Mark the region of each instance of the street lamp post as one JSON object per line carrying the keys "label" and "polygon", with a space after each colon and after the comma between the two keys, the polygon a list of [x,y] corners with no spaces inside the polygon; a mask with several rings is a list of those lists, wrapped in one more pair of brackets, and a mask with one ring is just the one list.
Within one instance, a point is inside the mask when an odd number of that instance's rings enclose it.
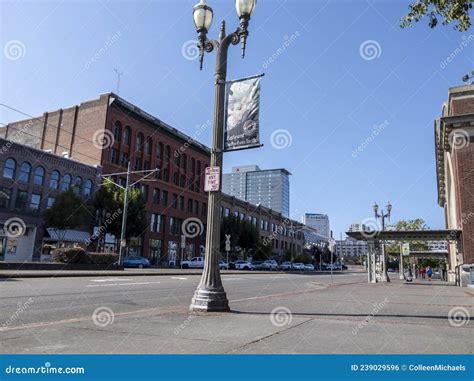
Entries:
{"label": "street lamp post", "polygon": [[[225,88],[227,69],[227,53],[230,45],[236,45],[241,42],[242,57],[244,57],[248,32],[248,24],[257,0],[236,0],[236,8],[240,23],[236,31],[226,36],[225,31],[225,21],[222,22],[218,40],[207,40],[207,33],[212,23],[213,13],[212,9],[205,0],[201,0],[193,9],[193,17],[198,36],[199,60],[201,70],[205,51],[209,53],[216,49],[215,92],[215,97],[213,127],[213,135],[210,166],[221,168],[219,185],[221,184],[222,176],[224,121]],[[195,292],[189,310],[199,312],[226,311],[230,310],[226,294],[222,284],[218,262],[220,251],[220,209],[221,193],[220,189],[214,192],[209,192],[208,201],[205,264],[200,282]]]}
{"label": "street lamp post", "polygon": [[[385,220],[387,217],[389,222],[390,220],[392,206],[389,201],[386,206],[387,212],[386,214],[382,209],[380,215],[378,212],[379,207],[377,203],[374,203],[373,207],[374,213],[376,219],[381,218],[381,230],[384,231],[385,229]],[[384,242],[381,246],[381,252],[382,274],[382,281],[390,282],[387,270],[387,264],[385,252],[385,246]]]}

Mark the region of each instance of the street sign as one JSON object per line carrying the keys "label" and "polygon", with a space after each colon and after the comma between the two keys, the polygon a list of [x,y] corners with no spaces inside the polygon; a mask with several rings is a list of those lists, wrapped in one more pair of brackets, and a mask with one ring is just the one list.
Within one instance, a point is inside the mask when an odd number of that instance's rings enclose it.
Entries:
{"label": "street sign", "polygon": [[402,255],[405,256],[409,256],[410,254],[410,244],[408,243],[403,243],[402,246]]}
{"label": "street sign", "polygon": [[181,235],[181,248],[185,248],[186,242],[186,237],[185,235]]}
{"label": "street sign", "polygon": [[226,252],[230,251],[230,242],[231,244],[230,240],[231,236],[228,234],[226,234],[225,237],[226,237],[225,246],[225,250]]}
{"label": "street sign", "polygon": [[126,240],[122,240],[121,243],[121,247],[126,247]]}
{"label": "street sign", "polygon": [[220,167],[215,166],[213,167],[206,167],[205,170],[205,182],[204,191],[207,192],[212,192],[219,191],[220,189]]}

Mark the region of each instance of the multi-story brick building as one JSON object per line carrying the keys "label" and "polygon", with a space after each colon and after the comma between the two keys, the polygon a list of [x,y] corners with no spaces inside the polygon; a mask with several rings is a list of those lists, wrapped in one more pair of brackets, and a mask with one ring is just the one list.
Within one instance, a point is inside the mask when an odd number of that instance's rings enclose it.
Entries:
{"label": "multi-story brick building", "polygon": [[[101,180],[101,168],[83,163],[13,142],[21,138],[22,132],[17,132],[10,141],[0,138],[0,246],[0,260],[21,262],[35,260],[40,260],[43,249],[43,240],[45,236],[44,221],[42,217],[42,212],[53,204],[59,194],[72,186],[75,193],[86,202],[90,199]],[[82,231],[70,231],[72,237],[82,240],[90,236],[90,226],[84,226]]]}
{"label": "multi-story brick building", "polygon": [[454,281],[456,268],[461,265],[474,264],[474,84],[449,89],[447,102],[443,105],[441,118],[435,121],[436,162],[438,185],[438,204],[445,209],[446,227],[450,229],[462,229],[462,240],[456,251],[456,247],[452,242],[449,246],[449,268],[448,272],[450,280]]}
{"label": "multi-story brick building", "polygon": [[[163,265],[176,263],[179,253],[182,222],[191,217],[199,219],[205,227],[207,208],[207,196],[203,191],[203,173],[210,160],[210,153],[207,147],[112,93],[107,93],[94,100],[88,101],[72,107],[44,113],[42,117],[11,123],[4,129],[4,137],[8,139],[17,135],[19,142],[53,154],[66,156],[87,164],[102,166],[103,174],[124,173],[130,160],[133,170],[159,169],[154,182],[144,182],[140,184],[143,194],[146,199],[146,213],[148,226],[141,236],[131,242],[135,253],[148,257],[155,263],[161,262]],[[204,239],[203,235],[192,238],[187,237],[186,250],[187,255],[198,255]],[[125,175],[117,175],[114,180],[120,183],[125,183]],[[143,174],[134,174],[132,180],[137,181]]]}

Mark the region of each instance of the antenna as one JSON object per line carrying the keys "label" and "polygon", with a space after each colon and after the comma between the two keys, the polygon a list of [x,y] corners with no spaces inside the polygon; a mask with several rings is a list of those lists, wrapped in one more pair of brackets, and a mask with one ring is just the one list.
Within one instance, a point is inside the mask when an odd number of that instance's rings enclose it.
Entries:
{"label": "antenna", "polygon": [[117,76],[117,86],[116,91],[117,95],[119,95],[120,87],[121,76],[123,75],[123,72],[120,71],[116,68],[114,68],[114,70]]}

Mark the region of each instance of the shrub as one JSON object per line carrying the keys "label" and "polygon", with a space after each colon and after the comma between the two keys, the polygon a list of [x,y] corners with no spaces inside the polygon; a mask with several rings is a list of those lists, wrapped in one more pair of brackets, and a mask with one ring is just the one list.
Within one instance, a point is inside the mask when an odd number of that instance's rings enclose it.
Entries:
{"label": "shrub", "polygon": [[74,264],[90,264],[107,265],[111,265],[118,261],[118,255],[111,253],[87,253],[84,249],[80,248],[61,248],[53,251],[52,255],[54,263],[55,262]]}

